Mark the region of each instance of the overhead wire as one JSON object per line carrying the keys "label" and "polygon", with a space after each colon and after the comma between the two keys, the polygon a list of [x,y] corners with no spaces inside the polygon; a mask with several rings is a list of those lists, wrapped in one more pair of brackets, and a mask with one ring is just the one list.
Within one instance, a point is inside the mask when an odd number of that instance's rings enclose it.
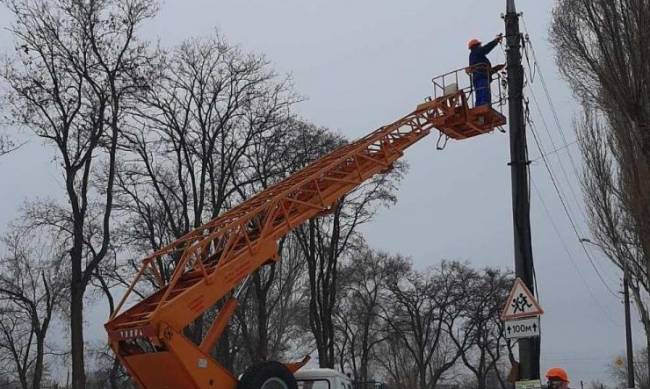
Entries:
{"label": "overhead wire", "polygon": [[[557,146],[552,137],[550,127],[548,124],[539,104],[533,89],[532,86],[528,88],[537,112],[541,120],[551,145],[554,150],[564,149],[568,149],[569,145],[566,143],[561,146]],[[553,153],[557,158],[557,160],[574,202],[579,211],[580,216],[586,221],[586,217],[581,207],[581,203],[571,183],[571,180],[562,160],[559,153]],[[552,153],[547,153],[546,156],[550,155]],[[579,175],[575,177],[579,180]]]}
{"label": "overhead wire", "polygon": [[545,155],[542,145],[537,135],[533,122],[529,120],[532,136],[539,151],[556,193],[560,201],[564,211],[577,238],[579,243],[593,268],[601,282],[612,295],[618,299],[618,295],[613,291],[605,280],[594,259],[581,240],[582,238],[578,230],[578,228],[568,208],[567,203],[561,190],[560,189],[558,182]]}
{"label": "overhead wire", "polygon": [[[553,150],[546,152],[545,156],[547,156],[552,155],[565,149],[577,143],[577,140],[575,140],[571,142],[566,146],[559,147]],[[539,161],[543,158],[540,154],[540,156],[534,158],[530,160],[531,164]]]}
{"label": "overhead wire", "polygon": [[[542,85],[546,98],[554,118],[555,123],[562,138],[563,144],[564,146],[568,146],[568,141],[565,134],[564,128],[561,123],[558,113],[545,80],[544,75],[537,60],[536,52],[532,41],[528,38],[527,42],[531,52],[533,60],[533,65],[539,75],[540,82]],[[579,170],[571,153],[567,152],[573,170],[576,177],[580,177]],[[525,34],[529,37],[529,34],[525,19],[522,14],[522,21]]]}
{"label": "overhead wire", "polygon": [[[542,144],[535,130],[535,126],[529,116],[527,119],[531,126],[531,132],[543,162],[547,170],[556,193],[562,205],[563,209],[578,240],[582,249],[598,277],[609,293],[618,298],[616,294],[605,280],[594,259],[586,247],[579,230],[558,180],[554,174],[547,156],[555,153],[559,148],[555,144],[552,138],[549,127],[531,86],[527,83],[528,89],[532,97],[538,112],[548,134],[555,152],[546,153]],[[559,118],[548,89],[544,80],[543,74],[538,64],[534,50],[528,38],[534,65],[538,72],[532,72],[529,65],[529,73],[539,75],[540,82],[542,82],[549,105],[553,113],[558,130],[561,134],[563,142],[561,148],[568,149],[569,145],[560,122]],[[576,196],[567,172],[558,156],[558,161],[573,195],[574,200],[581,211],[581,215],[584,215]],[[572,157],[571,153],[567,152],[571,161],[572,167],[577,179],[580,177],[575,163]],[[528,36],[528,29],[523,19],[525,35]],[[527,47],[524,41],[524,50]]]}
{"label": "overhead wire", "polygon": [[[568,143],[565,133],[564,129],[557,113],[557,109],[555,109],[555,105],[552,98],[551,99],[551,94],[544,78],[544,74],[541,69],[537,60],[537,55],[535,51],[535,47],[530,39],[528,39],[527,42],[530,47],[530,53],[532,54],[534,67],[536,68],[539,75],[539,80],[542,84],[545,94],[552,112],[559,132],[562,137],[562,140],[565,144]],[[568,154],[575,173],[578,175],[578,169],[574,160],[571,154]],[[529,38],[528,27],[526,24],[526,20],[522,15],[521,19],[524,27],[524,32]]]}
{"label": "overhead wire", "polygon": [[586,280],[575,259],[561,233],[540,191],[535,182],[532,178],[531,182],[536,195],[544,211],[560,242],[562,247],[583,284],[589,295],[604,316],[608,318],[609,322],[616,328],[620,327],[612,318],[612,316],[603,305],[602,305],[587,281]]}
{"label": "overhead wire", "polygon": [[[561,202],[564,211],[577,238],[583,250],[599,279],[609,293],[618,299],[619,297],[609,286],[588,250],[582,241],[578,227],[573,217],[557,179],[554,174],[547,157],[567,149],[577,141],[569,143],[564,133],[556,110],[537,60],[534,50],[531,44],[531,52],[534,64],[531,68],[529,56],[526,52],[526,58],[528,65],[528,78],[525,82],[531,92],[537,111],[542,119],[553,148],[550,152],[546,153],[537,135],[531,121],[531,130],[540,155],[535,161],[542,160],[548,172],[555,190]],[[549,210],[532,178],[529,170],[530,180],[541,203],[572,264],[588,292],[590,297],[613,326],[618,328],[618,324],[613,321],[611,316],[596,296],[584,277],[553,219]],[[550,127],[546,121],[539,103],[533,93],[530,85],[535,79],[538,74],[543,87],[558,129],[561,133],[563,143],[559,146],[556,145],[551,134]],[[565,178],[578,208],[582,211],[568,174],[558,155],[558,160],[560,164]],[[579,179],[579,174],[571,153],[567,151],[576,177]],[[504,48],[500,45],[502,52],[506,54]],[[528,37],[527,27],[523,26],[525,30]],[[529,187],[529,198],[530,196],[530,185]]]}
{"label": "overhead wire", "polygon": [[[580,179],[575,163],[571,154],[568,150],[570,145],[564,134],[560,121],[545,83],[543,74],[537,62],[532,43],[529,39],[522,39],[522,45],[528,67],[530,78],[529,83],[526,84],[529,88],[530,95],[533,100],[533,104],[541,120],[553,150],[557,150],[561,149],[566,150],[571,162],[576,179]],[[543,113],[541,105],[538,100],[533,87],[535,74],[538,74],[546,93],[547,101],[555,119],[556,127],[562,136],[563,144],[557,147],[549,125]],[[560,153],[555,153],[559,165],[562,173],[578,211],[583,220],[587,219],[577,195],[572,182],[561,158]],[[529,57],[529,46],[531,51],[533,59],[532,69]],[[528,36],[527,27],[524,28],[527,38]],[[536,73],[534,69],[538,69]]]}

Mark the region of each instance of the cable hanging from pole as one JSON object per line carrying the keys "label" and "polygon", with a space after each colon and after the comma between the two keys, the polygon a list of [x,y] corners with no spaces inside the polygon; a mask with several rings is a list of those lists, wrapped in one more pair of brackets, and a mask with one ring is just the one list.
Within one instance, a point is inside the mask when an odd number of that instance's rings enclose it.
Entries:
{"label": "cable hanging from pole", "polygon": [[[543,157],[544,164],[549,175],[554,188],[572,228],[584,252],[597,275],[600,280],[609,292],[609,293],[618,298],[617,294],[611,289],[605,280],[597,266],[593,258],[585,246],[584,242],[581,241],[581,237],[576,224],[568,209],[566,201],[559,187],[559,185],[555,176],[546,157]],[[528,120],[535,143],[539,150],[540,154],[544,155],[543,147],[540,142],[536,133],[534,124],[532,120]]]}
{"label": "cable hanging from pole", "polygon": [[612,320],[612,316],[599,301],[595,296],[593,291],[587,282],[579,267],[566,242],[562,236],[557,225],[554,220],[550,211],[540,191],[535,182],[531,176],[531,182],[536,195],[540,202],[544,211],[560,242],[562,247],[583,284],[589,295],[595,304],[614,327],[619,329],[619,325]]}
{"label": "cable hanging from pole", "polygon": [[[539,66],[526,28],[526,39],[522,38],[524,51],[527,61],[529,73],[531,74],[530,84],[525,83],[528,88],[537,112],[541,120],[551,145],[554,150],[566,150],[570,145],[565,136],[560,121],[545,83],[543,75]],[[563,142],[561,146],[557,146],[551,133],[550,127],[546,119],[533,88],[535,69],[538,69],[540,80],[544,88],[549,106],[553,114],[558,131],[561,134]],[[561,158],[559,152],[556,155],[560,168],[568,186],[575,204],[583,220],[587,220],[586,216],[579,200],[568,173]],[[577,169],[571,153],[567,152],[569,158],[577,181],[581,176],[577,173]],[[528,52],[528,47],[530,47],[533,59],[533,65],[530,64]],[[575,144],[575,141],[570,144]]]}
{"label": "cable hanging from pole", "polygon": [[[581,236],[564,195],[561,189],[558,181],[553,172],[547,157],[550,153],[546,153],[537,134],[533,123],[528,112],[527,120],[530,125],[534,140],[540,153],[540,158],[543,162],[548,172],[555,190],[561,202],[564,211],[578,240],[584,252],[598,277],[611,295],[618,297],[609,286],[602,275],[593,258],[581,240]],[[529,59],[528,59],[529,72],[531,75],[531,84],[536,73],[538,74],[556,123],[558,131],[562,135],[563,144],[561,148],[556,146],[550,133],[550,129],[542,112],[539,104],[531,86],[527,85],[532,96],[538,113],[545,127],[554,150],[567,149],[569,145],[560,122],[559,118],[551,97],[542,72],[537,61],[536,55],[532,43],[529,38],[528,30],[524,18],[522,17],[525,32],[528,39],[524,40],[522,44],[526,58],[529,58],[528,51],[529,46],[533,62],[532,69],[537,69],[537,73],[532,71]],[[558,156],[558,161],[566,179],[574,200],[581,211],[581,216],[585,216],[574,191],[565,168]],[[567,152],[573,168],[574,173],[579,180],[579,177],[575,162],[571,154]]]}
{"label": "cable hanging from pole", "polygon": [[566,149],[567,148],[573,145],[577,144],[577,140],[575,140],[571,142],[566,146],[562,146],[547,152],[542,156],[543,155],[540,155],[530,160],[531,164],[533,164],[542,160],[544,158],[542,157],[547,157],[555,154]]}
{"label": "cable hanging from pole", "polygon": [[[540,82],[543,88],[559,132],[565,146],[569,143],[565,135],[565,132],[554,104],[547,85],[542,71],[539,64],[533,44],[530,37],[525,19],[522,14],[522,22],[526,36],[528,37],[527,42],[531,52],[533,60],[533,65],[539,75]],[[580,177],[579,171],[571,153],[567,153],[576,177]]]}
{"label": "cable hanging from pole", "polygon": [[[570,192],[573,200],[578,210],[579,215],[585,220],[587,220],[585,213],[581,206],[581,203],[573,187],[572,182],[559,154],[560,153],[555,153],[559,165]],[[553,149],[557,150],[561,148],[556,145],[551,134],[550,128],[542,111],[532,87],[529,87],[530,94],[533,100],[533,104],[541,120],[549,140]],[[562,147],[566,149],[568,145],[563,145]],[[548,156],[549,152],[544,154]],[[575,178],[579,180],[579,177]]]}

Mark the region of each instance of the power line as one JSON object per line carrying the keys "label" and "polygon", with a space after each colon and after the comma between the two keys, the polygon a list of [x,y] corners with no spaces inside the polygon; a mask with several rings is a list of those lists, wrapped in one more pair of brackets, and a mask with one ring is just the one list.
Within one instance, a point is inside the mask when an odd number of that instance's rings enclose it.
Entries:
{"label": "power line", "polygon": [[591,298],[601,311],[606,318],[613,324],[616,329],[620,326],[612,320],[612,315],[604,308],[595,295],[591,287],[590,287],[575,260],[556,224],[549,209],[546,204],[542,195],[534,180],[531,175],[531,182],[535,192],[561,244],[575,270],[589,294]]}
{"label": "power line", "polygon": [[[525,20],[522,18],[525,34],[524,49],[528,60],[529,47],[533,62],[532,69],[529,61],[528,64],[530,74],[538,73],[541,84],[549,107],[555,122],[556,128],[562,139],[562,143],[561,147],[557,147],[551,133],[550,128],[542,111],[541,105],[538,100],[534,91],[533,87],[530,87],[530,91],[534,104],[543,124],[553,149],[557,150],[562,149],[568,149],[569,145],[566,135],[545,79],[544,74],[538,62],[535,49],[530,37]],[[583,220],[587,220],[587,217],[575,191],[572,183],[561,159],[559,154],[556,154],[562,172],[578,210],[578,214],[581,216]],[[567,151],[567,155],[569,158],[573,172],[578,181],[581,177],[572,154]]]}
{"label": "power line", "polygon": [[[562,138],[564,146],[568,146],[568,141],[565,135],[565,132],[552,99],[542,71],[537,60],[536,52],[531,40],[527,39],[528,46],[530,47],[533,60],[533,66],[537,69],[537,73],[539,73],[540,80],[552,113],[558,130]],[[571,153],[567,153],[571,163],[575,176],[580,178],[580,175],[575,162]],[[529,35],[525,19],[522,15],[522,20],[526,36],[530,36]]]}
{"label": "power line", "polygon": [[[545,81],[543,73],[539,67],[532,42],[527,38],[523,44],[527,60],[528,58],[528,47],[530,47],[533,60],[532,70],[529,62],[527,63],[531,76],[529,87],[529,91],[538,114],[541,120],[551,145],[554,150],[561,150],[568,149],[569,143],[566,137]],[[542,108],[531,85],[535,74],[534,69],[536,69],[545,92],[546,98],[552,113],[555,120],[556,128],[562,137],[563,143],[560,147],[557,146],[551,133],[550,127],[542,110]],[[565,180],[570,191],[574,202],[577,207],[579,215],[585,220],[587,219],[583,209],[574,189],[572,182],[559,154],[557,152],[556,157]],[[567,152],[569,158],[575,175],[575,178],[579,180],[580,178],[576,165],[571,153]],[[524,22],[524,29],[528,37],[528,32]]]}
{"label": "power line", "polygon": [[[545,153],[542,145],[537,135],[532,121],[529,121],[534,140],[540,153],[540,157],[543,161],[548,172],[555,190],[561,202],[564,211],[584,252],[602,283],[613,296],[618,297],[612,290],[604,279],[594,260],[582,241],[580,233],[568,206],[557,179],[554,175],[547,157],[550,153]],[[543,87],[548,102],[554,117],[557,128],[562,137],[563,143],[562,148],[569,148],[569,143],[565,135],[556,110],[551,97],[542,72],[539,66],[535,52],[529,38],[527,41],[531,49],[533,60],[533,65],[536,69]],[[554,150],[560,149],[555,145],[548,125],[532,88],[531,86],[529,89],[537,110],[541,118]],[[579,203],[563,164],[558,155],[558,161],[574,199],[580,210]],[[570,159],[575,176],[579,179],[579,174],[571,153],[567,153]],[[524,30],[528,37],[528,32],[526,24],[524,19]]]}
{"label": "power line", "polygon": [[[581,207],[581,204],[571,182],[572,182],[564,166],[560,157],[559,153],[555,153],[558,163],[571,193],[573,200],[579,211],[580,216],[586,221],[586,217]],[[535,107],[544,127],[546,134],[547,134],[553,149],[556,150],[561,149],[555,143],[551,134],[550,128],[542,111],[532,87],[529,87],[530,95],[532,96]],[[566,143],[560,147],[568,148],[568,144]],[[547,157],[551,153],[546,153]],[[579,176],[576,176],[576,179],[579,179]]]}
{"label": "power line", "polygon": [[531,126],[531,132],[538,148],[543,157],[542,159],[551,179],[551,181],[559,198],[565,213],[578,240],[584,252],[599,278],[608,291],[615,297],[618,298],[617,294],[612,290],[606,282],[591,255],[585,246],[576,224],[570,213],[563,195],[559,187],[557,180],[554,175],[546,157],[544,155],[542,147],[540,143],[532,122],[530,122]]}
{"label": "power line", "polygon": [[[546,152],[545,156],[547,156],[552,155],[569,147],[576,144],[578,140],[571,141],[567,146],[563,146],[555,149],[548,152]],[[539,161],[542,160],[543,156],[539,156],[530,160],[531,164]]]}

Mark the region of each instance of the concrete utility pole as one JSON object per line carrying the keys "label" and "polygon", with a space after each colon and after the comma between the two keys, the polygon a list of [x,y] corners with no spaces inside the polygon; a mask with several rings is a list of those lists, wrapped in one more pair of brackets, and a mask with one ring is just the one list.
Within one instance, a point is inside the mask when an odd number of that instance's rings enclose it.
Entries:
{"label": "concrete utility pole", "polygon": [[[521,44],[521,36],[519,26],[519,14],[517,13],[514,0],[507,0],[507,11],[505,17],[505,26],[507,46],[507,61],[509,116],[512,191],[514,238],[515,274],[522,279],[530,291],[535,293],[534,284],[533,257],[531,239],[529,185],[528,180],[528,161],[526,135],[526,125],[524,116],[523,99],[524,70],[522,65]],[[520,379],[540,379],[540,338],[519,339]]]}
{"label": "concrete utility pole", "polygon": [[627,261],[624,265],[624,277],[623,281],[624,303],[625,318],[626,340],[627,368],[627,388],[635,388],[634,366],[633,347],[632,342],[630,309],[629,286],[629,275]]}

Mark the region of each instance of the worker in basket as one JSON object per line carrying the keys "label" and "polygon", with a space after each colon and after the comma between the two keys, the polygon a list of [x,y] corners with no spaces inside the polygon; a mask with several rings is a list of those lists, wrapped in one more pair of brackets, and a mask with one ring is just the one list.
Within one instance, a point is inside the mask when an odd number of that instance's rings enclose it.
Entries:
{"label": "worker in basket", "polygon": [[490,61],[486,56],[503,40],[503,35],[499,34],[496,38],[487,44],[483,45],[481,41],[477,39],[471,39],[468,43],[468,47],[470,51],[469,60],[469,67],[466,72],[471,75],[475,98],[475,107],[491,104],[491,95],[490,84],[492,80],[492,74],[504,68],[504,65],[499,65],[493,68]]}
{"label": "worker in basket", "polygon": [[548,370],[546,374],[546,377],[548,381],[548,389],[569,389],[569,378],[567,372],[563,368],[555,367]]}

